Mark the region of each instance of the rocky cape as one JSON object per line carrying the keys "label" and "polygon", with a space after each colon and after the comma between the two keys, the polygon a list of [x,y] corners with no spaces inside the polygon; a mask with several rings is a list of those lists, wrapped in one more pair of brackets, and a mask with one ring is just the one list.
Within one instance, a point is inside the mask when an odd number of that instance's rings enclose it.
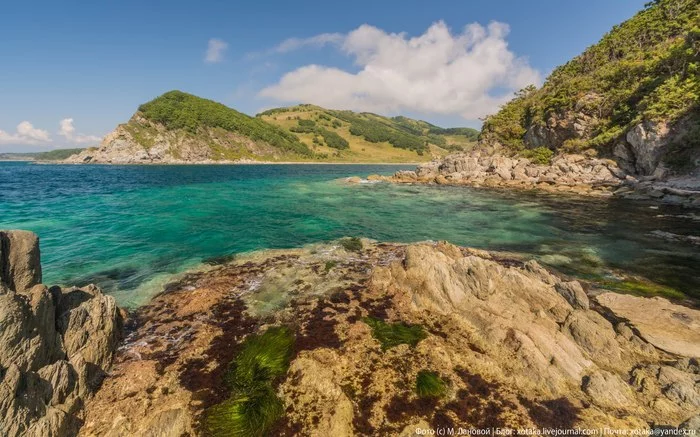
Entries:
{"label": "rocky cape", "polygon": [[[349,239],[300,249],[268,251],[238,257],[190,274],[168,286],[148,304],[136,310],[128,326],[128,333],[100,390],[87,400],[82,436],[156,435],[175,436],[208,434],[208,414],[238,390],[225,383],[246,340],[279,325],[288,328],[294,337],[288,370],[274,385],[273,392],[283,407],[269,435],[351,436],[356,435],[408,435],[440,427],[529,427],[650,429],[663,426],[700,430],[700,367],[698,360],[700,337],[700,311],[661,299],[620,295],[549,272],[534,261],[441,243],[387,244]],[[422,397],[416,389],[419,373],[432,372],[445,384],[440,396]],[[376,325],[420,332],[413,340],[384,343]]]}
{"label": "rocky cape", "polygon": [[561,154],[556,156],[547,164],[538,164],[527,158],[507,156],[497,153],[479,150],[468,153],[460,153],[449,155],[442,159],[419,165],[415,171],[400,171],[390,177],[371,175],[367,179],[400,183],[424,183],[428,184],[525,189],[535,189],[553,192],[608,197],[613,195],[633,199],[652,199],[656,201],[683,205],[695,208],[700,207],[700,179],[694,174],[675,176],[669,174],[665,169],[661,168],[653,174],[644,176],[637,173],[629,173],[621,167],[617,161],[611,159],[593,158],[577,154]]}
{"label": "rocky cape", "polygon": [[0,231],[0,435],[9,437],[20,436],[42,437],[76,435],[84,419],[84,404],[96,392],[109,367],[122,332],[122,316],[112,297],[104,295],[96,286],[63,289],[40,284],[42,279],[38,238],[34,233],[23,231]]}

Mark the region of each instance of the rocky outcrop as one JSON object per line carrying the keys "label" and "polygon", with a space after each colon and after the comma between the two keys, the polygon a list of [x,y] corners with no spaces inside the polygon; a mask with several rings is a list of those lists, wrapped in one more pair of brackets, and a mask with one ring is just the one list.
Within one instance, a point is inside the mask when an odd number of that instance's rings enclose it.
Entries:
{"label": "rocky outcrop", "polygon": [[693,207],[700,207],[700,179],[693,176],[662,178],[659,174],[642,177],[633,176],[618,166],[614,160],[593,158],[574,154],[564,154],[554,157],[549,165],[537,164],[526,158],[509,157],[497,154],[475,151],[470,153],[460,153],[449,155],[444,158],[420,165],[415,171],[399,171],[391,177],[372,175],[372,179],[400,183],[424,183],[431,184],[505,188],[548,191],[608,197],[613,195],[632,199],[650,199],[660,202],[678,204]]}
{"label": "rocky outcrop", "polygon": [[196,135],[170,130],[160,124],[147,120],[137,112],[128,123],[119,125],[116,129],[104,137],[99,147],[87,149],[68,158],[63,162],[73,164],[103,163],[114,164],[206,164],[248,162],[253,158],[260,160],[273,159],[282,155],[280,150],[260,141],[254,141],[242,135],[220,129],[203,129]]}
{"label": "rocky outcrop", "polygon": [[523,188],[528,189],[537,188],[552,191],[567,191],[585,194],[611,195],[611,189],[619,186],[624,182],[626,175],[614,161],[603,159],[593,159],[580,155],[561,155],[555,158],[547,165],[536,164],[525,158],[514,158],[500,155],[483,154],[479,152],[451,154],[443,159],[420,165],[415,172],[407,171],[397,172],[389,181],[403,183],[429,183],[491,187]]}
{"label": "rocky outcrop", "polygon": [[[208,408],[226,399],[229,393],[221,382],[243,339],[272,325],[286,325],[296,334],[294,352],[289,370],[275,391],[286,408],[272,435],[413,435],[417,428],[429,430],[440,427],[599,428],[649,429],[653,426],[695,426],[700,370],[693,350],[664,348],[634,321],[616,314],[586,293],[592,286],[552,274],[537,263],[444,243],[380,244],[364,240],[362,250],[350,251],[331,243],[301,249],[250,254],[209,270],[188,274],[136,313],[136,328],[119,353],[115,367],[96,396],[89,401],[83,435],[177,435],[202,433]],[[370,320],[420,327],[424,333],[416,343],[385,347],[372,328]],[[415,394],[417,373],[428,370],[438,375],[447,384],[445,397],[426,399]],[[637,298],[642,306],[657,306],[655,299]],[[668,337],[689,338],[679,330],[669,330]],[[676,307],[673,313],[686,314],[686,309]],[[686,330],[698,331],[694,325],[686,325]]]}
{"label": "rocky outcrop", "polygon": [[35,234],[23,231],[0,231],[2,246],[0,269],[3,273],[0,285],[0,436],[75,436],[82,421],[84,403],[97,389],[109,366],[121,334],[122,317],[113,298],[105,295],[96,287],[62,289],[58,287],[48,288],[41,284],[41,272],[38,239]]}

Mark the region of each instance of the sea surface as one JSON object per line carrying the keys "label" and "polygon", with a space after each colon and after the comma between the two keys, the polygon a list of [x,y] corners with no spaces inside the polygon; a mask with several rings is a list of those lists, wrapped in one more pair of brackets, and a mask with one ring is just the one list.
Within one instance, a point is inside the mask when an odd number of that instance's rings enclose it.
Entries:
{"label": "sea surface", "polygon": [[653,281],[691,296],[700,297],[700,247],[681,242],[670,242],[651,234],[657,230],[686,235],[698,235],[699,217],[681,209],[619,199],[607,200],[452,187],[395,185],[385,183],[348,185],[338,179],[353,175],[388,174],[413,166],[343,165],[91,166],[45,165],[17,162],[0,162],[0,229],[16,228],[34,231],[40,235],[44,278],[46,284],[82,285],[93,282],[115,296],[121,305],[134,306],[144,303],[173,276],[217,257],[269,248],[287,248],[349,236],[362,236],[384,241],[411,242],[425,240],[447,240],[460,245],[525,254],[571,275],[610,282],[630,276]]}

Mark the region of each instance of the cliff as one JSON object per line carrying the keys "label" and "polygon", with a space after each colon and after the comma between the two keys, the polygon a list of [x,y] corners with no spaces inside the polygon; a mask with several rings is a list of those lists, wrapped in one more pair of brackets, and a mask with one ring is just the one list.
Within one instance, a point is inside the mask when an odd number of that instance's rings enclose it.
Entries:
{"label": "cliff", "polygon": [[38,236],[26,231],[0,231],[0,435],[11,437],[18,436],[53,436],[58,437],[76,435],[83,422],[84,414],[83,405],[97,390],[109,367],[121,334],[122,317],[112,297],[106,296],[95,286],[64,289],[42,285]]}

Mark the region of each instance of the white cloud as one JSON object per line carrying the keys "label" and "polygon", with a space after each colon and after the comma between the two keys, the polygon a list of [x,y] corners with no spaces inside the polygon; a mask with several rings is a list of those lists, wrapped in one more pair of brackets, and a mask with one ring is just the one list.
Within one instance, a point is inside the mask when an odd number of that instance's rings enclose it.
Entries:
{"label": "white cloud", "polygon": [[73,118],[66,118],[61,120],[59,124],[60,128],[58,134],[63,137],[69,142],[77,144],[94,143],[101,141],[101,137],[96,136],[92,135],[78,134],[75,133],[75,128],[73,124],[74,120]]}
{"label": "white cloud", "polygon": [[542,81],[539,73],[509,50],[506,39],[509,29],[508,24],[493,22],[485,27],[477,23],[467,25],[460,34],[452,34],[443,21],[431,25],[424,34],[411,38],[404,34],[389,33],[369,25],[363,25],[345,35],[325,34],[306,39],[287,40],[277,47],[275,51],[282,52],[310,45],[338,44],[340,50],[352,58],[360,69],[356,74],[336,68],[317,65],[307,65],[285,74],[278,83],[263,89],[258,95],[280,101],[313,103],[328,107],[387,113],[404,111],[448,115],[459,115],[466,119],[473,120],[493,112],[512,96],[512,92],[532,83],[538,84]]}
{"label": "white cloud", "polygon": [[223,61],[223,52],[227,49],[228,45],[225,41],[215,38],[213,38],[208,41],[208,45],[205,56],[205,62],[210,63],[217,63]]}
{"label": "white cloud", "polygon": [[49,133],[45,130],[35,128],[29,121],[21,121],[16,128],[16,133],[11,133],[1,130],[0,131],[0,144],[19,145],[34,145],[49,143],[51,140]]}
{"label": "white cloud", "polygon": [[338,33],[326,33],[307,38],[290,38],[284,41],[274,48],[273,52],[284,53],[299,49],[303,47],[311,46],[312,47],[321,47],[328,44],[340,44],[344,39],[345,35]]}

